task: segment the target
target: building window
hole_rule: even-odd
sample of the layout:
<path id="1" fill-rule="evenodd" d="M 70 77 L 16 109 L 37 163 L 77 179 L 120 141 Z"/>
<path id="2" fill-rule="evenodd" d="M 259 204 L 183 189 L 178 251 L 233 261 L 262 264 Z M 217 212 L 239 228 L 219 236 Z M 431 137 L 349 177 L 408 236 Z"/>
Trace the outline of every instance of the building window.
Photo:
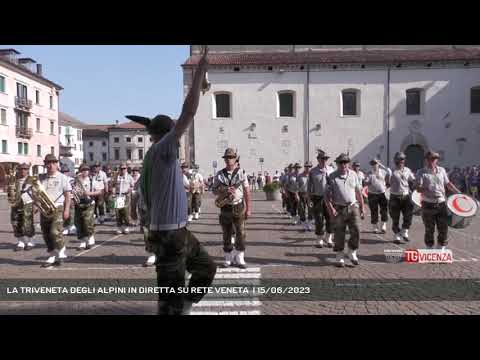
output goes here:
<path id="1" fill-rule="evenodd" d="M 126 137 L 126 141 L 127 143 L 131 143 L 131 137 Z"/>
<path id="2" fill-rule="evenodd" d="M 61 132 L 62 128 L 60 125 L 58 129 L 58 134 L 61 135 L 62 131 Z M 68 127 L 67 129 L 67 134 L 68 132 Z"/>
<path id="3" fill-rule="evenodd" d="M 82 141 L 82 131 L 79 129 L 77 129 L 77 141 Z"/>
<path id="4" fill-rule="evenodd" d="M 18 142 L 17 145 L 18 151 L 18 155 L 22 155 L 23 149 L 23 144 L 20 142 Z"/>
<path id="5" fill-rule="evenodd" d="M 137 140 L 140 144 L 141 143 L 143 142 L 143 137 L 138 137 Z"/>
<path id="6" fill-rule="evenodd" d="M 49 99 L 50 105 L 50 109 L 53 109 L 53 96 L 50 96 Z"/>
<path id="7" fill-rule="evenodd" d="M 7 154 L 8 152 L 7 140 L 2 140 L 2 152 L 3 154 Z"/>
<path id="8" fill-rule="evenodd" d="M 17 83 L 17 97 L 20 98 L 27 99 L 27 86 L 19 83 Z"/>
<path id="9" fill-rule="evenodd" d="M 36 104 L 39 105 L 40 103 L 40 94 L 39 90 L 36 90 L 35 92 L 35 96 Z"/>
<path id="10" fill-rule="evenodd" d="M 119 160 L 120 158 L 119 149 L 117 148 L 115 149 L 114 150 L 114 158 L 115 160 Z"/>
<path id="11" fill-rule="evenodd" d="M 0 92 L 6 93 L 5 92 L 5 77 L 1 76 L 0 77 Z"/>
<path id="12" fill-rule="evenodd" d="M 90 141 L 89 144 L 90 147 L 93 147 L 93 141 Z"/>
<path id="13" fill-rule="evenodd" d="M 102 153 L 102 161 L 105 162 L 107 161 L 107 153 Z"/>
<path id="14" fill-rule="evenodd" d="M 28 127 L 28 116 L 26 113 L 22 112 L 16 112 L 16 123 L 17 127 L 24 129 Z"/>
<path id="15" fill-rule="evenodd" d="M 480 86 L 478 86 L 473 88 L 472 87 L 470 96 L 471 100 L 471 113 L 480 113 Z"/>
<path id="16" fill-rule="evenodd" d="M 79 144 L 79 150 L 82 151 L 82 144 Z"/>
<path id="17" fill-rule="evenodd" d="M 114 137 L 114 143 L 119 143 L 119 137 Z"/>
<path id="18" fill-rule="evenodd" d="M 2 125 L 6 125 L 7 123 L 6 116 L 7 112 L 6 109 L 2 109 L 4 108 L 0 109 L 0 122 Z"/>
<path id="19" fill-rule="evenodd" d="M 24 155 L 28 155 L 29 152 L 28 143 L 23 143 L 24 152 L 23 153 Z"/>
<path id="20" fill-rule="evenodd" d="M 55 148 L 52 146 L 50 149 L 50 153 L 53 155 L 55 155 Z"/>
<path id="21" fill-rule="evenodd" d="M 54 135 L 54 121 L 50 121 L 50 135 Z"/>
<path id="22" fill-rule="evenodd" d="M 106 141 L 102 141 L 102 146 L 105 147 L 106 145 Z"/>
<path id="23" fill-rule="evenodd" d="M 127 149 L 126 152 L 127 161 L 128 160 L 132 160 L 132 151 L 131 149 Z"/>
<path id="24" fill-rule="evenodd" d="M 42 156 L 41 151 L 41 145 L 37 145 L 37 157 L 41 157 Z"/>
<path id="25" fill-rule="evenodd" d="M 409 115 L 420 115 L 421 111 L 421 89 L 410 89 L 406 91 L 406 114 Z"/>
<path id="26" fill-rule="evenodd" d="M 139 160 L 143 160 L 143 149 L 138 149 L 138 156 Z"/>
<path id="27" fill-rule="evenodd" d="M 360 91 L 355 89 L 347 89 L 342 91 L 342 116 L 356 116 L 360 115 Z"/>
<path id="28" fill-rule="evenodd" d="M 94 155 L 91 151 L 89 154 L 89 158 L 90 162 L 93 162 L 94 160 Z"/>
<path id="29" fill-rule="evenodd" d="M 229 93 L 217 93 L 215 94 L 214 95 L 214 99 L 213 106 L 214 104 L 214 109 L 213 113 L 215 114 L 215 118 L 230 118 L 231 116 L 231 94 Z"/>
<path id="30" fill-rule="evenodd" d="M 76 144 L 74 144 L 74 150 L 78 150 L 76 148 Z"/>
<path id="31" fill-rule="evenodd" d="M 79 159 L 77 158 L 75 158 L 75 165 L 79 165 Z"/>
<path id="32" fill-rule="evenodd" d="M 41 125 L 41 121 L 40 118 L 36 118 L 36 131 L 39 132 L 40 132 Z"/>
<path id="33" fill-rule="evenodd" d="M 294 117 L 295 115 L 294 107 L 295 103 L 295 93 L 292 91 L 282 91 L 277 94 L 277 99 L 278 103 L 277 114 L 278 117 Z"/>

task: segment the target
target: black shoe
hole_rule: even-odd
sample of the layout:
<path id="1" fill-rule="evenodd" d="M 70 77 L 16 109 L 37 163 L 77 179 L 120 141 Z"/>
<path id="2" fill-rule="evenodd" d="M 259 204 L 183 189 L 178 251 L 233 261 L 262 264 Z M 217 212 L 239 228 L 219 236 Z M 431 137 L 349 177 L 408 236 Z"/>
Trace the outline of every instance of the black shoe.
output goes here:
<path id="1" fill-rule="evenodd" d="M 45 263 L 40 266 L 43 268 L 49 268 L 55 266 L 56 261 L 52 263 Z"/>
<path id="2" fill-rule="evenodd" d="M 63 264 L 63 260 L 62 259 L 58 259 L 52 264 L 55 266 L 61 266 Z"/>
<path id="3" fill-rule="evenodd" d="M 401 241 L 399 240 L 394 240 L 393 243 L 396 244 L 401 244 Z"/>
<path id="4" fill-rule="evenodd" d="M 333 248 L 334 244 L 330 243 L 327 243 L 327 247 L 329 248 Z"/>
<path id="5" fill-rule="evenodd" d="M 26 249 L 23 247 L 15 246 L 14 251 L 16 252 Z"/>
<path id="6" fill-rule="evenodd" d="M 26 251 L 30 251 L 33 247 L 34 246 L 26 245 L 24 249 Z"/>
<path id="7" fill-rule="evenodd" d="M 247 269 L 247 265 L 245 264 L 238 264 L 235 266 L 241 269 Z"/>
<path id="8" fill-rule="evenodd" d="M 403 237 L 403 239 L 405 242 L 409 242 L 410 241 L 408 237 Z"/>

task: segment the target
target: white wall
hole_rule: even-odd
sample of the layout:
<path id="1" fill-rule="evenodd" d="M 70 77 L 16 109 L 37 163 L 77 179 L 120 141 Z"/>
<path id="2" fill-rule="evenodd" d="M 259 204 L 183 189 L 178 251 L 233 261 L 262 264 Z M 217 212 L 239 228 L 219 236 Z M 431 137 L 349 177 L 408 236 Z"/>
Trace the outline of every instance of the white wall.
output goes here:
<path id="1" fill-rule="evenodd" d="M 71 151 L 72 155 L 71 159 L 75 165 L 76 170 L 83 162 L 84 157 L 83 146 L 83 141 L 81 135 L 83 130 L 71 126 L 67 126 L 61 125 L 60 128 L 61 128 L 60 132 L 59 139 L 60 144 L 64 146 L 68 146 L 67 133 L 72 135 L 70 138 L 70 146 L 72 147 Z M 78 131 L 80 131 L 80 139 L 78 139 Z"/>
<path id="2" fill-rule="evenodd" d="M 109 132 L 110 164 L 117 166 L 124 162 L 129 162 L 133 166 L 141 166 L 144 161 L 139 159 L 139 154 L 138 149 L 143 149 L 143 158 L 151 145 L 150 136 L 147 131 L 143 130 L 110 129 Z M 132 151 L 132 161 L 127 160 L 126 151 L 129 147 Z M 115 160 L 115 154 L 114 149 L 119 147 L 120 153 L 120 160 Z M 119 137 L 119 143 L 114 142 L 115 137 Z M 131 143 L 126 142 L 127 137 L 131 137 Z M 144 138 L 142 142 L 138 142 L 138 137 Z"/>
<path id="3" fill-rule="evenodd" d="M 83 156 L 85 160 L 88 165 L 92 165 L 98 161 L 103 165 L 108 165 L 108 153 L 109 149 L 108 144 L 109 141 L 107 136 L 102 138 L 98 137 L 83 137 Z M 107 154 L 106 155 L 106 161 L 103 161 L 103 153 Z M 90 158 L 90 153 L 94 154 L 93 155 L 93 162 Z"/>
<path id="4" fill-rule="evenodd" d="M 414 128 L 414 142 L 423 136 L 428 146 L 445 153 L 444 166 L 458 165 L 463 166 L 479 163 L 478 154 L 480 147 L 480 114 L 470 114 L 470 88 L 480 85 L 480 68 L 457 67 L 420 69 L 406 68 L 391 70 L 390 81 L 390 149 L 387 148 L 387 68 L 344 70 L 325 70 L 315 69 L 310 72 L 310 116 L 308 128 L 304 117 L 306 72 L 269 73 L 248 71 L 232 72 L 209 69 L 209 79 L 212 84 L 211 90 L 201 97 L 195 121 L 195 159 L 204 174 L 213 173 L 212 161 L 216 160 L 220 170 L 224 164 L 221 157 L 226 146 L 218 147 L 221 141 L 239 151 L 242 167 L 250 173 L 260 171 L 259 157 L 266 159 L 262 170 L 272 172 L 282 169 L 288 163 L 305 161 L 304 149 L 306 134 L 309 134 L 309 159 L 315 164 L 316 147 L 321 148 L 331 154 L 331 162 L 339 153 L 349 151 L 352 158 L 361 162 L 362 167 L 368 167 L 368 160 L 377 155 L 386 164 L 388 151 L 390 158 L 413 138 L 408 136 Z M 280 90 L 292 90 L 296 92 L 296 117 L 289 119 L 278 119 L 276 93 Z M 213 119 L 212 95 L 218 91 L 232 92 L 232 119 Z M 360 89 L 360 116 L 341 117 L 341 90 L 349 88 Z M 425 102 L 420 116 L 406 116 L 405 91 L 411 88 L 425 88 Z M 253 121 L 256 125 L 257 140 L 249 139 L 247 129 Z M 463 152 L 457 139 L 465 137 L 467 141 L 463 145 Z M 282 134 L 281 129 L 286 124 L 289 128 L 288 134 Z M 318 123 L 322 126 L 319 132 L 314 129 Z M 224 127 L 224 134 L 220 134 L 219 127 Z M 290 141 L 290 146 L 285 148 L 285 141 Z M 184 76 L 187 82 L 190 76 Z"/>

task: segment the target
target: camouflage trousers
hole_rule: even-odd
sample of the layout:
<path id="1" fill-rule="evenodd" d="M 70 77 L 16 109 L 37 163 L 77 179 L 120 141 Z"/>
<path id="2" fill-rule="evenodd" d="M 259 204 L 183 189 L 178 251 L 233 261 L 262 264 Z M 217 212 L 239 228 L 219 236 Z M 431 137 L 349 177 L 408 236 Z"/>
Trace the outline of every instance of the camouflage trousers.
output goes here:
<path id="1" fill-rule="evenodd" d="M 216 271 L 216 264 L 195 236 L 185 228 L 168 231 L 150 231 L 149 240 L 151 242 L 153 250 L 157 258 L 156 266 L 158 287 L 178 288 L 185 288 L 185 273 L 187 271 L 192 274 L 187 288 L 202 287 L 208 287 L 212 284 Z M 177 292 L 174 294 L 159 294 L 159 315 L 177 315 L 181 314 L 185 300 L 197 303 L 205 296 L 201 293 L 190 292 L 181 294 Z"/>
<path id="2" fill-rule="evenodd" d="M 343 251 L 345 246 L 345 240 L 346 228 L 348 225 L 350 236 L 348 240 L 348 248 L 351 250 L 357 250 L 359 247 L 360 221 L 360 213 L 359 209 L 356 205 L 348 206 L 344 206 L 334 205 L 337 212 L 337 215 L 334 220 L 335 227 L 334 238 L 334 251 L 339 252 Z"/>
<path id="3" fill-rule="evenodd" d="M 434 240 L 435 226 L 437 227 L 438 235 L 437 240 L 439 245 L 444 246 L 448 245 L 448 213 L 447 209 L 446 202 L 441 203 L 437 204 L 422 202 L 422 219 L 425 226 L 425 230 L 424 241 L 427 246 L 433 246 L 435 241 Z"/>
<path id="4" fill-rule="evenodd" d="M 19 237 L 27 236 L 28 237 L 33 237 L 35 233 L 34 224 L 33 204 L 28 204 L 26 205 L 12 206 L 11 211 L 11 223 L 13 228 L 14 236 L 18 238 Z"/>
<path id="5" fill-rule="evenodd" d="M 55 250 L 60 250 L 65 246 L 65 242 L 62 235 L 63 231 L 63 206 L 57 208 L 55 215 L 52 219 L 47 219 L 41 215 L 40 218 L 40 222 L 43 238 L 46 244 L 48 252 Z"/>
<path id="6" fill-rule="evenodd" d="M 130 194 L 126 194 L 125 204 L 124 208 L 120 209 L 116 209 L 116 214 L 117 226 L 119 227 L 124 226 L 128 226 L 130 223 L 129 215 L 130 209 L 131 198 Z"/>
<path id="7" fill-rule="evenodd" d="M 298 213 L 301 221 L 304 222 L 307 220 L 307 216 L 308 216 L 308 220 L 313 220 L 313 208 L 311 207 L 307 198 L 307 194 L 305 193 L 299 193 L 299 198 Z"/>
<path id="8" fill-rule="evenodd" d="M 104 216 L 105 214 L 105 195 L 102 193 L 103 194 L 93 197 L 94 202 L 95 200 L 95 204 L 94 213 L 98 216 Z"/>
<path id="9" fill-rule="evenodd" d="M 392 219 L 392 230 L 394 234 L 398 234 L 400 231 L 399 223 L 400 221 L 400 213 L 403 217 L 402 229 L 409 229 L 412 223 L 413 213 L 413 203 L 412 203 L 409 195 L 401 196 L 392 194 L 389 201 L 389 205 L 390 215 Z"/>
<path id="10" fill-rule="evenodd" d="M 327 233 L 332 234 L 333 232 L 333 226 L 331 218 L 326 206 L 323 196 L 317 196 L 313 195 L 311 198 L 313 203 L 313 207 L 312 210 L 315 221 L 315 234 L 321 236 L 325 234 L 325 229 Z"/>
<path id="11" fill-rule="evenodd" d="M 200 197 L 203 196 L 199 193 L 193 193 L 192 196 L 192 212 L 194 213 L 198 213 L 201 206 L 201 202 L 202 198 Z"/>
<path id="12" fill-rule="evenodd" d="M 246 238 L 245 221 L 245 208 L 243 203 L 236 205 L 227 205 L 221 208 L 219 219 L 223 234 L 223 240 L 224 244 L 223 248 L 224 252 L 230 253 L 234 247 L 238 251 L 245 251 L 246 246 L 245 242 Z M 232 244 L 231 240 L 233 233 L 235 230 L 235 244 Z"/>
<path id="13" fill-rule="evenodd" d="M 75 206 L 75 225 L 77 229 L 77 238 L 80 239 L 84 238 L 88 238 L 94 234 L 95 225 L 94 222 L 94 211 L 96 205 L 92 204 L 87 206 L 84 205 L 80 206 Z"/>

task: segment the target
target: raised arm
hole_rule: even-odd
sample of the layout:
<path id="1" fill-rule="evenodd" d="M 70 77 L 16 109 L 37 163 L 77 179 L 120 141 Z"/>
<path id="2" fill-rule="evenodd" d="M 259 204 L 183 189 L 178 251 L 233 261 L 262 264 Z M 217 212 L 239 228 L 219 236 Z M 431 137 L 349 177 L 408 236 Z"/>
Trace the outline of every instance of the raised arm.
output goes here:
<path id="1" fill-rule="evenodd" d="M 199 103 L 200 93 L 202 89 L 202 85 L 207 71 L 207 59 L 208 49 L 209 48 L 205 47 L 201 58 L 196 69 L 191 87 L 183 105 L 182 111 L 180 116 L 177 122 L 175 127 L 175 131 L 177 139 L 180 139 L 193 120 L 194 115 L 195 116 Z"/>

